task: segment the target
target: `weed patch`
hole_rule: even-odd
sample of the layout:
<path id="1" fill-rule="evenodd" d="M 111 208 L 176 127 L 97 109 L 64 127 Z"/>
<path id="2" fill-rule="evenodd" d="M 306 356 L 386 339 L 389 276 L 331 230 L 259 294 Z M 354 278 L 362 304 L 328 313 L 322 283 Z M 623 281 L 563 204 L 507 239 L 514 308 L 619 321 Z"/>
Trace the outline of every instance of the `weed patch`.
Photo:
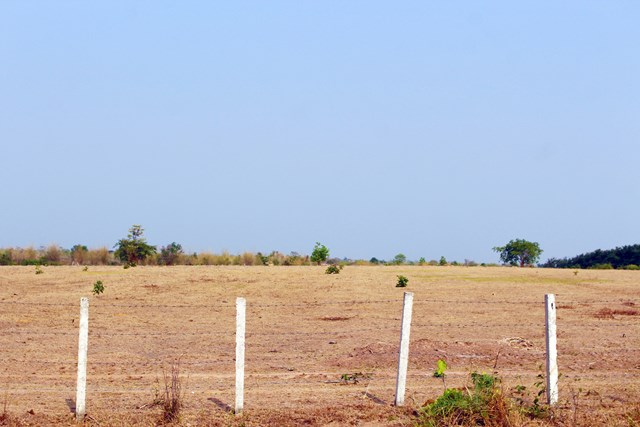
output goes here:
<path id="1" fill-rule="evenodd" d="M 511 426 L 514 416 L 509 400 L 504 397 L 498 385 L 500 380 L 492 375 L 475 373 L 471 374 L 472 387 L 446 389 L 442 395 L 433 401 L 428 401 L 420 411 L 419 426 L 432 427 L 456 425 L 487 426 Z"/>

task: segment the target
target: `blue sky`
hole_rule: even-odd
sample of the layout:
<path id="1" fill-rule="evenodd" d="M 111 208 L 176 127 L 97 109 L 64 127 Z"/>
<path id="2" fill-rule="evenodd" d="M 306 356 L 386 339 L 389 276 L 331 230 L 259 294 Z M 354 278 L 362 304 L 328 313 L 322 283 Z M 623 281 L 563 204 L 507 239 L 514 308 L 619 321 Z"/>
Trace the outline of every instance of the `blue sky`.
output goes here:
<path id="1" fill-rule="evenodd" d="M 640 3 L 629 1 L 467 1 L 453 2 L 311 1 L 165 2 L 95 1 L 8 1 L 0 2 L 0 180 L 2 184 L 0 246 L 62 245 L 112 246 L 134 224 L 143 224 L 150 244 L 181 243 L 187 250 L 310 252 L 316 240 L 328 245 L 332 256 L 388 259 L 401 252 L 409 258 L 498 261 L 491 248 L 516 237 L 540 242 L 544 259 L 638 243 L 640 130 Z"/>

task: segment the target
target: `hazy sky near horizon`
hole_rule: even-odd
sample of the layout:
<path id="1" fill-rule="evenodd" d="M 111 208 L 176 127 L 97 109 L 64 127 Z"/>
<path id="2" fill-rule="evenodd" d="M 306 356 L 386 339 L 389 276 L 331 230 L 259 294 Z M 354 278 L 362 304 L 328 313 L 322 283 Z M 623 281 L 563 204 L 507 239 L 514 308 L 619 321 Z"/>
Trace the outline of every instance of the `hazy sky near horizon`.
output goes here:
<path id="1" fill-rule="evenodd" d="M 391 259 L 397 252 L 412 258 L 498 261 L 491 248 L 518 237 L 539 242 L 544 251 L 542 258 L 571 256 L 596 249 L 639 243 L 640 167 L 640 3 L 632 1 L 458 1 L 248 1 L 218 2 L 196 1 L 7 1 L 0 2 L 0 247 L 57 244 L 67 248 L 79 242 L 92 247 L 115 244 L 133 224 L 142 224 L 150 244 L 181 243 L 188 251 L 272 251 L 310 253 L 315 241 L 325 243 L 336 257 Z"/>

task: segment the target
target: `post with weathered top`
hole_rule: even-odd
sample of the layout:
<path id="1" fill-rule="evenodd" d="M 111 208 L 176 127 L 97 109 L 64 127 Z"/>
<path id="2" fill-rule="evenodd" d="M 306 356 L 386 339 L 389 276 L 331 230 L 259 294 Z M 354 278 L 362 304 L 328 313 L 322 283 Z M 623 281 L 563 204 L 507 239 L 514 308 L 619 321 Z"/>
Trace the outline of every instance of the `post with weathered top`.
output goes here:
<path id="1" fill-rule="evenodd" d="M 556 303 L 554 294 L 545 294 L 545 301 L 546 347 L 546 363 L 547 395 L 547 403 L 554 406 L 558 401 L 558 376 L 557 353 L 556 322 Z"/>
<path id="2" fill-rule="evenodd" d="M 243 298 L 237 298 L 236 303 L 236 385 L 235 408 L 235 414 L 237 415 L 241 413 L 243 409 L 244 389 L 245 347 L 246 312 L 246 300 Z"/>
<path id="3" fill-rule="evenodd" d="M 410 336 L 410 327 L 412 315 L 413 293 L 405 292 L 403 305 L 401 331 L 400 350 L 399 354 L 395 401 L 395 406 L 402 406 L 404 402 L 408 364 L 408 359 Z"/>
<path id="4" fill-rule="evenodd" d="M 86 412 L 86 408 L 85 401 L 86 397 L 87 363 L 88 341 L 88 314 L 89 302 L 87 297 L 82 297 L 80 303 L 79 341 L 78 350 L 78 360 L 77 383 L 76 404 L 75 406 L 76 418 L 78 422 L 83 422 Z"/>

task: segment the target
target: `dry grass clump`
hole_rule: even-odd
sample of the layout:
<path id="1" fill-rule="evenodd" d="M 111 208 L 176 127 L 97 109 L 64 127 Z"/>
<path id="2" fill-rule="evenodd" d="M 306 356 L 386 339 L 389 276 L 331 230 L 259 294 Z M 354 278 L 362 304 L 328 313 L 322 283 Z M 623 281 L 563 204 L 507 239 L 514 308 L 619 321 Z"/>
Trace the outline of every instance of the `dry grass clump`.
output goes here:
<path id="1" fill-rule="evenodd" d="M 180 413 L 182 408 L 184 395 L 184 388 L 182 383 L 182 379 L 180 375 L 180 361 L 178 358 L 178 361 L 172 364 L 170 371 L 163 370 L 163 377 L 164 387 L 163 394 L 160 399 L 160 403 L 162 407 L 162 421 L 168 423 L 173 422 L 179 419 Z"/>

